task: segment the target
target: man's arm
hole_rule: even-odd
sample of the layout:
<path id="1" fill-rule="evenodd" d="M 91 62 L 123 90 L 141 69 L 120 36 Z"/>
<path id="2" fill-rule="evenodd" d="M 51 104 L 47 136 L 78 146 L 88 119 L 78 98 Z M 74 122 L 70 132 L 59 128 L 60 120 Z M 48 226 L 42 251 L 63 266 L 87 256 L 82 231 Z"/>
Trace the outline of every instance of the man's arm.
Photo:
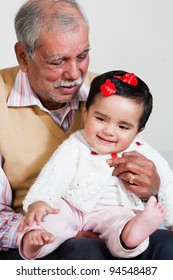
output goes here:
<path id="1" fill-rule="evenodd" d="M 1 166 L 0 167 L 0 250 L 6 250 L 9 248 L 16 248 L 18 243 L 18 233 L 17 231 L 18 225 L 22 217 L 22 214 L 18 213 L 19 214 L 15 213 L 11 207 L 12 197 L 12 193 L 10 185 L 6 176 Z M 0 162 L 1 164 L 2 160 L 0 157 Z"/>

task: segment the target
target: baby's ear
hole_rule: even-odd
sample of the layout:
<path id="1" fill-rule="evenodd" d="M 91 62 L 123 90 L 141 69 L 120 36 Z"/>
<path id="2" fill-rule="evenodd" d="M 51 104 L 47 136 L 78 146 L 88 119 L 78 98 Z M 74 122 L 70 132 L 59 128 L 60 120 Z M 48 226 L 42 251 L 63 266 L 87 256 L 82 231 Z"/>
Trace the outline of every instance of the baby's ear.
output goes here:
<path id="1" fill-rule="evenodd" d="M 83 118 L 85 124 L 86 118 L 88 113 L 86 107 L 84 107 L 83 110 Z"/>
<path id="2" fill-rule="evenodd" d="M 144 129 L 144 127 L 140 129 L 137 133 L 137 134 L 141 133 Z"/>

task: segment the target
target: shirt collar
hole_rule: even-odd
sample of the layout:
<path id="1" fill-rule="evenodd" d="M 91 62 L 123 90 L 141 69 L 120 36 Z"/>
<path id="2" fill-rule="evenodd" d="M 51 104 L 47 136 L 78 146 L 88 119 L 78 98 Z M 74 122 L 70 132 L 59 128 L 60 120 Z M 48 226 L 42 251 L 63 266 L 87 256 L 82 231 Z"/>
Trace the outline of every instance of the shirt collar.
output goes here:
<path id="1" fill-rule="evenodd" d="M 25 73 L 20 70 L 17 75 L 12 89 L 7 102 L 7 105 L 13 107 L 13 106 L 18 107 L 28 106 L 32 106 L 36 105 L 42 109 L 47 111 L 47 109 L 43 106 L 38 97 L 34 92 L 31 87 L 26 73 Z M 73 109 L 77 109 L 78 107 L 79 101 L 86 101 L 88 95 L 89 89 L 86 85 L 87 84 L 83 84 L 80 89 L 79 94 L 77 97 L 68 104 Z"/>

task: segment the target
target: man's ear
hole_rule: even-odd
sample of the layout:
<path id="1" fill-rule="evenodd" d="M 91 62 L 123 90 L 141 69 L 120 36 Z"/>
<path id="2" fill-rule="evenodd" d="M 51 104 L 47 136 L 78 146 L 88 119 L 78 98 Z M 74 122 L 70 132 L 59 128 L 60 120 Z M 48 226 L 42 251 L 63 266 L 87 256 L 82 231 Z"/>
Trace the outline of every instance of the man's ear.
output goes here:
<path id="1" fill-rule="evenodd" d="M 27 62 L 28 56 L 24 47 L 20 42 L 17 42 L 14 47 L 16 55 L 16 57 L 20 66 L 21 70 L 26 73 L 27 71 Z"/>

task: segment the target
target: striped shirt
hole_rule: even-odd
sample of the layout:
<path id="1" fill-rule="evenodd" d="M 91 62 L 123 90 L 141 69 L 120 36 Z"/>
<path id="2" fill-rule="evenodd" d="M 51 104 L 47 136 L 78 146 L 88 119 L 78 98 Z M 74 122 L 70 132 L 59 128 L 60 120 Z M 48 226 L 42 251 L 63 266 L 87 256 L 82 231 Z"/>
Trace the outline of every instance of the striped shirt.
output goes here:
<path id="1" fill-rule="evenodd" d="M 7 102 L 7 105 L 13 107 L 13 106 L 17 107 L 32 106 L 37 105 L 41 109 L 49 113 L 56 123 L 66 131 L 70 127 L 72 123 L 74 114 L 74 110 L 79 107 L 79 101 L 86 101 L 89 89 L 84 83 L 80 89 L 78 96 L 73 100 L 61 108 L 57 110 L 49 111 L 43 106 L 38 97 L 34 92 L 31 87 L 26 74 L 21 71 L 19 71 L 12 89 Z M 11 206 L 12 200 L 12 191 L 8 180 L 2 168 L 3 163 L 3 159 L 1 155 L 0 156 L 0 204 L 0 250 L 6 250 L 9 248 L 14 248 L 18 247 L 18 238 L 17 229 L 22 217 L 21 213 L 16 213 L 12 210 Z"/>

